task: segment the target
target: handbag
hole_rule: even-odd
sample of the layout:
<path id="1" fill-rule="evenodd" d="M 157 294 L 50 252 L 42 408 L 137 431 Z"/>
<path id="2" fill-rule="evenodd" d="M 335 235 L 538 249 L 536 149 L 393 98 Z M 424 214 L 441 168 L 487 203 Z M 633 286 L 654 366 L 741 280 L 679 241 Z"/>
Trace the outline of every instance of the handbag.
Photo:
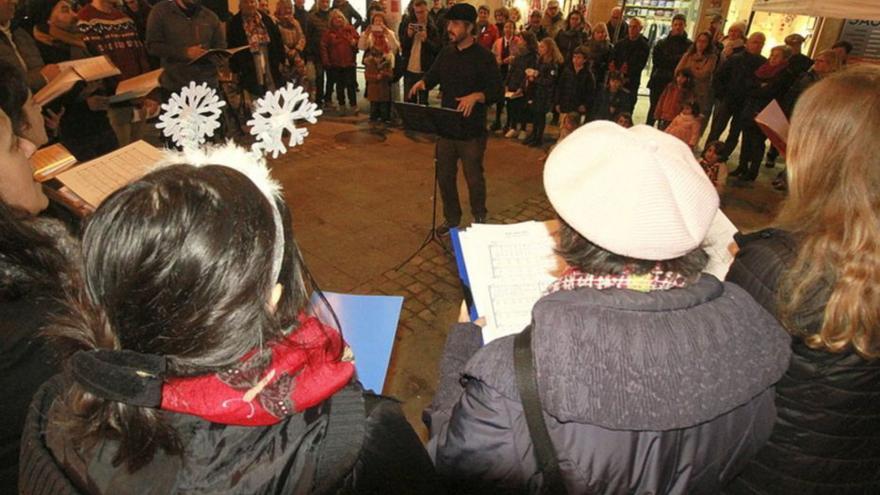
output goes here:
<path id="1" fill-rule="evenodd" d="M 560 471 L 557 453 L 553 445 L 545 422 L 538 392 L 531 341 L 532 326 L 530 325 L 514 337 L 514 365 L 517 385 L 527 424 L 538 466 L 538 470 L 542 475 L 543 481 L 539 493 L 546 494 L 565 494 L 567 491 Z"/>

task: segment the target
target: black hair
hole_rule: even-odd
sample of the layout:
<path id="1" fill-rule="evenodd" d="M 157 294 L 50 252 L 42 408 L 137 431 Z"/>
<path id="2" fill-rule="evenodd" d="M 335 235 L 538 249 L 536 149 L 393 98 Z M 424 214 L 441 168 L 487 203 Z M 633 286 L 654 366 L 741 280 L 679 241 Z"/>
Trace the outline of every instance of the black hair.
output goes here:
<path id="1" fill-rule="evenodd" d="M 20 136 L 23 130 L 27 128 L 28 124 L 24 115 L 23 108 L 28 99 L 29 89 L 26 82 L 26 78 L 25 74 L 20 67 L 4 61 L 0 61 L 0 108 L 9 117 L 14 135 Z"/>
<path id="2" fill-rule="evenodd" d="M 689 90 L 693 90 L 694 82 L 694 74 L 690 69 L 686 68 L 679 70 L 675 73 L 676 79 L 678 75 L 682 75 L 686 77 L 687 81 L 684 87 Z"/>
<path id="3" fill-rule="evenodd" d="M 700 116 L 700 104 L 695 100 L 689 99 L 682 102 L 682 106 L 689 106 L 691 109 L 694 116 Z"/>
<path id="4" fill-rule="evenodd" d="M 686 22 L 686 17 L 684 14 L 678 13 L 680 14 L 675 14 L 672 18 L 672 22 L 679 20 L 685 22 Z"/>
<path id="5" fill-rule="evenodd" d="M 71 262 L 58 247 L 56 239 L 48 233 L 36 228 L 34 224 L 36 220 L 25 212 L 14 208 L 0 200 L 0 273 L 0 300 L 12 300 L 35 295 L 42 297 L 61 297 L 63 286 L 62 281 L 70 277 L 72 271 Z"/>
<path id="6" fill-rule="evenodd" d="M 698 248 L 678 258 L 660 261 L 652 260 L 642 260 L 615 254 L 593 243 L 584 237 L 561 218 L 560 238 L 559 247 L 555 250 L 569 265 L 577 268 L 584 272 L 596 275 L 620 275 L 627 271 L 634 275 L 648 274 L 659 267 L 661 270 L 675 272 L 690 280 L 696 279 L 708 262 L 708 256 L 702 248 Z"/>
<path id="7" fill-rule="evenodd" d="M 67 299 L 68 312 L 50 330 L 68 354 L 80 349 L 121 349 L 165 357 L 169 376 L 189 376 L 219 371 L 233 365 L 248 352 L 282 336 L 281 320 L 289 322 L 304 303 L 303 285 L 291 283 L 274 314 L 266 302 L 276 281 L 271 279 L 275 245 L 275 226 L 271 203 L 246 176 L 228 167 L 175 165 L 151 173 L 109 196 L 89 219 L 83 235 L 83 284 Z M 134 472 L 150 462 L 159 448 L 171 455 L 182 455 L 183 445 L 161 411 L 105 400 L 72 386 L 61 401 L 70 436 L 91 446 L 103 439 L 117 440 L 120 446 L 112 462 Z M 295 243 L 285 244 L 285 259 L 278 280 L 300 278 Z M 284 235 L 293 238 L 289 225 Z M 291 218 L 285 207 L 282 218 Z"/>
<path id="8" fill-rule="evenodd" d="M 525 41 L 527 49 L 531 52 L 536 52 L 537 50 L 538 42 L 537 38 L 533 32 L 525 31 L 520 34 L 521 38 Z"/>
<path id="9" fill-rule="evenodd" d="M 723 141 L 716 140 L 707 143 L 704 148 L 701 154 L 701 157 L 704 158 L 706 153 L 710 148 L 715 150 L 716 155 L 721 158 L 726 145 Z"/>
<path id="10" fill-rule="evenodd" d="M 633 121 L 632 114 L 629 112 L 618 112 L 613 116 L 613 120 L 615 123 L 622 118 L 626 120 L 629 124 L 631 126 L 633 125 Z"/>
<path id="11" fill-rule="evenodd" d="M 847 54 L 851 53 L 854 47 L 853 47 L 852 43 L 849 42 L 845 40 L 842 40 L 837 42 L 832 45 L 832 49 L 835 48 L 843 48 Z"/>

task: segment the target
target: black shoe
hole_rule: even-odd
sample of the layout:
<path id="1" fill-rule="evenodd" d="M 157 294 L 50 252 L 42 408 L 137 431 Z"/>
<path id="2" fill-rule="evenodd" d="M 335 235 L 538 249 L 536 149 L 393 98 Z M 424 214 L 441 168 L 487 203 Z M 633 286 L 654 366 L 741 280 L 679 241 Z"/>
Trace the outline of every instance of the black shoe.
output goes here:
<path id="1" fill-rule="evenodd" d="M 746 171 L 744 167 L 739 167 L 733 171 L 729 173 L 729 176 L 734 177 L 738 177 L 744 174 Z"/>
<path id="2" fill-rule="evenodd" d="M 443 237 L 448 236 L 451 229 L 457 227 L 459 224 L 453 224 L 449 222 L 444 222 L 435 228 L 435 232 L 438 236 Z"/>
<path id="3" fill-rule="evenodd" d="M 501 125 L 500 122 L 494 122 L 491 127 L 490 130 L 493 132 L 497 131 L 501 129 Z"/>
<path id="4" fill-rule="evenodd" d="M 775 168 L 775 162 L 770 161 L 766 161 L 768 162 L 765 162 L 765 167 L 768 168 Z"/>
<path id="5" fill-rule="evenodd" d="M 487 222 L 487 220 L 486 215 L 476 215 L 475 214 L 473 223 L 482 224 L 488 223 Z"/>
<path id="6" fill-rule="evenodd" d="M 522 144 L 529 146 L 531 146 L 536 140 L 536 136 L 533 134 L 529 134 L 527 138 L 523 141 L 522 140 Z"/>
<path id="7" fill-rule="evenodd" d="M 531 147 L 539 148 L 543 147 L 543 139 L 536 139 L 531 142 L 528 145 Z"/>

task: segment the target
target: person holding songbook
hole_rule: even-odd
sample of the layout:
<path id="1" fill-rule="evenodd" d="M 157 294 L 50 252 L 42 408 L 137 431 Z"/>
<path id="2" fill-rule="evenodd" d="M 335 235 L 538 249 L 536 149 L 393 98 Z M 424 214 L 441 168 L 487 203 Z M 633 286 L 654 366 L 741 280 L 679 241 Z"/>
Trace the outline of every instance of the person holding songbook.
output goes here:
<path id="1" fill-rule="evenodd" d="M 65 371 L 45 384 L 35 396 L 23 434 L 21 491 L 29 493 L 98 493 L 107 494 L 195 492 L 216 493 L 437 493 L 438 487 L 430 460 L 396 402 L 364 391 L 355 377 L 353 355 L 338 331 L 305 312 L 309 297 L 304 281 L 305 272 L 291 229 L 291 216 L 278 185 L 260 159 L 230 143 L 223 147 L 169 155 L 164 165 L 108 197 L 89 219 L 83 233 L 81 284 L 75 284 L 52 331 L 65 358 Z"/>
<path id="2" fill-rule="evenodd" d="M 719 197 L 687 145 L 656 129 L 639 125 L 628 130 L 612 122 L 600 121 L 581 126 L 555 147 L 544 167 L 544 189 L 560 220 L 556 251 L 569 266 L 531 309 L 531 323 L 521 333 L 498 338 L 483 346 L 481 329 L 464 313 L 449 335 L 440 366 L 440 383 L 428 412 L 430 435 L 428 451 L 452 493 L 647 493 L 716 494 L 758 450 L 770 435 L 775 415 L 773 386 L 789 365 L 789 339 L 775 319 L 739 287 L 703 272 L 709 257 L 702 247 L 718 214 Z"/>

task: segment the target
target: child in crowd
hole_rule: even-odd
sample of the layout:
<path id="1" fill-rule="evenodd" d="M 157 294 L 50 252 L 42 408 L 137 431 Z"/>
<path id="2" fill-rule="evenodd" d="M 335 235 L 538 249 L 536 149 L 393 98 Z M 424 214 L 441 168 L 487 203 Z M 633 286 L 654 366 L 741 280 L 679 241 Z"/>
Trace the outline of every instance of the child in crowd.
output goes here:
<path id="1" fill-rule="evenodd" d="M 683 103 L 692 99 L 693 93 L 693 73 L 688 69 L 683 69 L 676 72 L 674 81 L 669 83 L 661 95 L 654 112 L 654 117 L 660 130 L 664 130 L 675 117 L 681 112 Z"/>
<path id="2" fill-rule="evenodd" d="M 367 98 L 370 102 L 370 123 L 376 123 L 380 121 L 389 124 L 391 117 L 391 81 L 393 77 L 393 63 L 394 59 L 392 53 L 385 53 L 375 45 L 369 50 L 364 58 L 365 71 L 364 75 L 367 87 Z"/>
<path id="3" fill-rule="evenodd" d="M 574 50 L 572 54 L 572 64 L 562 69 L 556 91 L 556 103 L 555 110 L 562 114 L 574 112 L 584 116 L 591 106 L 595 83 L 592 73 L 587 65 L 586 51 L 582 46 Z"/>
<path id="4" fill-rule="evenodd" d="M 627 129 L 633 127 L 634 123 L 633 124 L 632 114 L 628 112 L 618 112 L 614 117 L 614 122 L 623 127 Z"/>
<path id="5" fill-rule="evenodd" d="M 618 72 L 612 71 L 608 73 L 606 88 L 599 93 L 598 100 L 595 102 L 591 120 L 610 120 L 619 113 L 624 112 L 631 112 L 634 105 L 634 97 L 624 86 L 622 75 Z"/>
<path id="6" fill-rule="evenodd" d="M 581 125 L 581 112 L 573 111 L 563 115 L 560 130 L 559 137 L 557 143 L 569 135 Z"/>
<path id="7" fill-rule="evenodd" d="M 720 197 L 725 187 L 728 174 L 728 168 L 723 159 L 722 155 L 725 145 L 723 141 L 714 141 L 707 144 L 703 151 L 702 156 L 699 163 L 715 187 Z"/>
<path id="8" fill-rule="evenodd" d="M 682 103 L 682 110 L 669 124 L 664 131 L 680 139 L 686 143 L 694 150 L 699 140 L 701 132 L 701 123 L 699 104 L 694 101 L 687 101 Z"/>

